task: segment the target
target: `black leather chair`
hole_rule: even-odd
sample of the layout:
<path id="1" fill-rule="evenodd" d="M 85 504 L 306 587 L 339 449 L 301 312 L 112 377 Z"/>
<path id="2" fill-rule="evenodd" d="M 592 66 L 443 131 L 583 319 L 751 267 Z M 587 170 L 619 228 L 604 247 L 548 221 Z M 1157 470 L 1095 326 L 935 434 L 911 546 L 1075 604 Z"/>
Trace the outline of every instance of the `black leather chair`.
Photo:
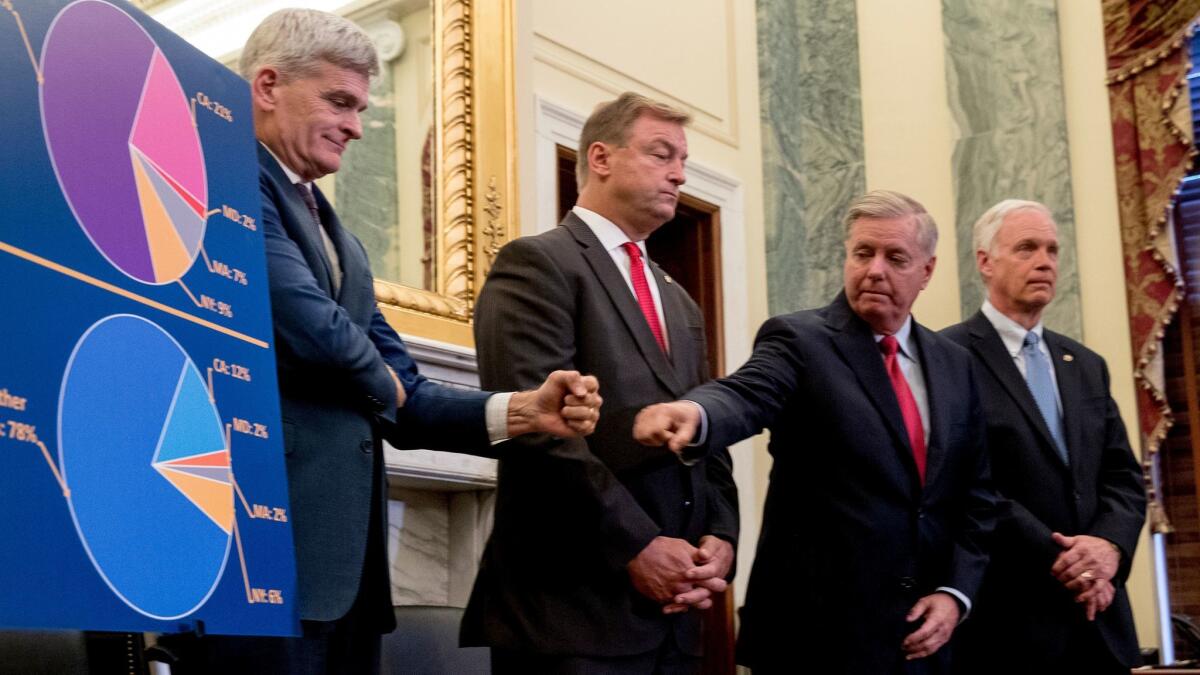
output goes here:
<path id="1" fill-rule="evenodd" d="M 398 627 L 382 639 L 381 673 L 400 675 L 490 675 L 490 654 L 487 648 L 458 648 L 459 626 L 463 612 L 461 608 L 433 606 L 399 606 L 394 609 Z"/>

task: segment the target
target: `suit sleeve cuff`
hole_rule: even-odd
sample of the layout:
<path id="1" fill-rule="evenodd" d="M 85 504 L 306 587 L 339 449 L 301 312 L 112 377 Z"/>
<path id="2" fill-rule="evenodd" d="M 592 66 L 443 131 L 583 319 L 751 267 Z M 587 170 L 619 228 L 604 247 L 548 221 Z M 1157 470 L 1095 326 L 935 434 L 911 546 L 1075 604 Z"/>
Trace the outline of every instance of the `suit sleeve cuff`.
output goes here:
<path id="1" fill-rule="evenodd" d="M 935 589 L 935 591 L 949 594 L 958 601 L 963 611 L 959 621 L 960 625 L 965 620 L 970 613 L 972 606 L 970 599 L 960 591 L 951 587 L 943 586 Z"/>
<path id="2" fill-rule="evenodd" d="M 707 414 L 703 406 L 694 401 L 684 399 L 680 401 L 692 405 L 700 412 L 700 422 L 697 430 L 687 448 L 698 448 L 702 446 L 706 443 L 708 434 L 708 423 Z M 686 466 L 694 466 L 703 456 L 704 452 L 689 452 L 686 450 L 678 456 L 680 462 Z"/>
<path id="3" fill-rule="evenodd" d="M 495 445 L 509 439 L 508 434 L 507 413 L 512 392 L 494 394 L 487 399 L 485 406 L 485 418 L 487 431 L 490 444 Z"/>

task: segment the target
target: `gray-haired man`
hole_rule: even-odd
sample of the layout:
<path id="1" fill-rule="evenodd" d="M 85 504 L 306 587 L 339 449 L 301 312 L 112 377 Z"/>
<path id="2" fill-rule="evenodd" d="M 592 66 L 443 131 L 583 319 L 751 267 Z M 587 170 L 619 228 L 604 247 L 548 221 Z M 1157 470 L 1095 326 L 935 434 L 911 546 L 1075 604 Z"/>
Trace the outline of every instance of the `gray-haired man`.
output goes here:
<path id="1" fill-rule="evenodd" d="M 1145 499 L 1140 468 L 1132 454 L 1118 410 L 1109 393 L 1109 377 L 1104 359 L 1084 346 L 1043 326 L 1042 313 L 1055 296 L 1059 254 L 1058 230 L 1049 210 L 1040 203 L 1007 199 L 988 210 L 974 226 L 977 265 L 988 293 L 981 310 L 965 322 L 946 329 L 942 334 L 971 350 L 987 418 L 989 448 L 996 486 L 1002 498 L 993 556 L 978 597 L 976 611 L 963 628 L 955 648 L 956 672 L 975 675 L 1021 672 L 1127 673 L 1138 659 L 1138 645 L 1124 584 L 1144 517 Z"/>

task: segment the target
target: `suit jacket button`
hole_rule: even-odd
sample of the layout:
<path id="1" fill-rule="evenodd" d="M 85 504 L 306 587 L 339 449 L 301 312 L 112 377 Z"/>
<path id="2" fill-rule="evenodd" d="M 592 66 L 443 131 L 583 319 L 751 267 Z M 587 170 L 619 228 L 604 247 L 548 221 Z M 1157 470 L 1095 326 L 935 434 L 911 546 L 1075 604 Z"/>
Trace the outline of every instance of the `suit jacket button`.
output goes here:
<path id="1" fill-rule="evenodd" d="M 368 440 L 362 440 L 360 444 L 360 448 L 362 452 L 370 454 L 373 450 L 373 444 L 371 440 L 367 439 Z"/>
<path id="2" fill-rule="evenodd" d="M 685 500 L 683 503 L 683 507 L 686 509 L 690 509 L 692 506 L 693 502 L 690 500 Z"/>
<path id="3" fill-rule="evenodd" d="M 923 520 L 925 517 L 925 513 L 922 509 L 918 509 L 917 512 L 917 516 L 918 520 Z"/>
<path id="4" fill-rule="evenodd" d="M 905 591 L 910 591 L 914 589 L 916 585 L 915 579 L 909 576 L 905 576 L 900 578 L 899 583 L 900 588 Z"/>

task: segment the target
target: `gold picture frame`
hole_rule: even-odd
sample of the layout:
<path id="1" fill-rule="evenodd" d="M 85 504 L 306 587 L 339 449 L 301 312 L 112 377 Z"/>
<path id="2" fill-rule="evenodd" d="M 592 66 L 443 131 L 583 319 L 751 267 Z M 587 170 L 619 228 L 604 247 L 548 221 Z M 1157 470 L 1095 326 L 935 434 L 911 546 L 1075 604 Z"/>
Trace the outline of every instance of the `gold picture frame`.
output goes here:
<path id="1" fill-rule="evenodd" d="M 433 0 L 435 81 L 435 167 L 434 174 L 436 278 L 434 290 L 425 290 L 377 279 L 374 286 L 381 312 L 398 332 L 465 346 L 473 346 L 472 319 L 475 300 L 499 249 L 517 233 L 517 199 L 515 111 L 512 37 L 515 0 Z"/>

